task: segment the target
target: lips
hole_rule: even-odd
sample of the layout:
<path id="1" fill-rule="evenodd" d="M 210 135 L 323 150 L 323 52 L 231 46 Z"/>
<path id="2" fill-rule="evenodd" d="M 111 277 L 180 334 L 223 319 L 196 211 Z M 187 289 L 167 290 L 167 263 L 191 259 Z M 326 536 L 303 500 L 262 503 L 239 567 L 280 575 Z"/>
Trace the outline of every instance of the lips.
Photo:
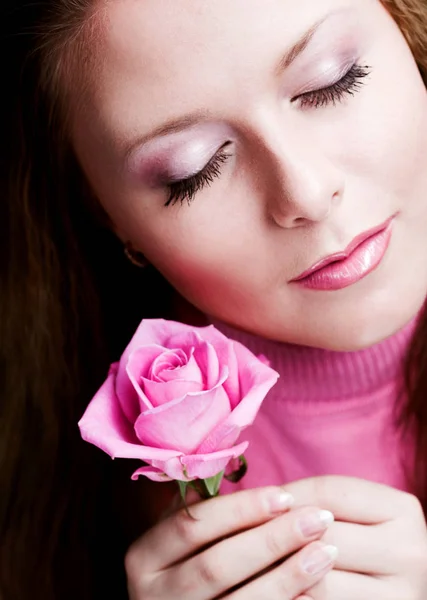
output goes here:
<path id="1" fill-rule="evenodd" d="M 369 273 L 379 265 L 387 249 L 391 236 L 393 216 L 384 223 L 362 233 L 354 238 L 344 251 L 327 256 L 316 263 L 292 281 L 313 289 L 334 290 L 351 285 Z"/>

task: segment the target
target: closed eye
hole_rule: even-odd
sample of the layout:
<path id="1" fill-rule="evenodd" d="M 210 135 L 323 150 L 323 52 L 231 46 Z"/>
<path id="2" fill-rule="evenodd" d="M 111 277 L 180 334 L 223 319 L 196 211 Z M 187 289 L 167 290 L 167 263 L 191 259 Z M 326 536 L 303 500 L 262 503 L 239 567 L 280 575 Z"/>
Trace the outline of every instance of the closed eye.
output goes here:
<path id="1" fill-rule="evenodd" d="M 354 64 L 339 81 L 325 88 L 305 93 L 293 99 L 292 102 L 298 102 L 302 108 L 318 108 L 325 107 L 329 105 L 335 105 L 343 100 L 346 95 L 354 96 L 360 90 L 371 71 L 370 67 Z"/>
<path id="2" fill-rule="evenodd" d="M 172 206 L 178 203 L 183 204 L 186 200 L 189 205 L 195 197 L 197 193 L 214 182 L 214 180 L 220 176 L 223 164 L 227 162 L 231 155 L 226 150 L 230 143 L 223 145 L 218 151 L 210 160 L 203 169 L 194 175 L 188 178 L 169 183 L 167 187 L 169 191 L 168 199 L 164 206 Z"/>

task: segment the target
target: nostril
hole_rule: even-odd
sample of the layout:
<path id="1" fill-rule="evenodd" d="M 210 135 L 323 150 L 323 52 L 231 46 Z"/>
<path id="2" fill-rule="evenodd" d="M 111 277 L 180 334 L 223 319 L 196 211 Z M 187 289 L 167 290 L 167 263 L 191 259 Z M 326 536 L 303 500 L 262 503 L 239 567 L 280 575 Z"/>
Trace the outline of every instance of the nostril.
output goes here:
<path id="1" fill-rule="evenodd" d="M 269 219 L 277 226 L 284 229 L 292 229 L 307 226 L 311 221 L 305 217 L 294 217 L 290 215 L 274 214 L 270 214 Z"/>

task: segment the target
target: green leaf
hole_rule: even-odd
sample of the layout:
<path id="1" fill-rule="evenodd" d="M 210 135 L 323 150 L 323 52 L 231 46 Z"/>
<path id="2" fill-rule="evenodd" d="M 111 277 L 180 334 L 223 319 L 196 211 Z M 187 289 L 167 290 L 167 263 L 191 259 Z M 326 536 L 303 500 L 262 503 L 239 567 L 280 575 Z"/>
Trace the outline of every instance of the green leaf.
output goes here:
<path id="1" fill-rule="evenodd" d="M 186 500 L 186 496 L 188 485 L 189 487 L 189 482 L 181 481 L 177 480 L 183 505 L 187 514 L 190 518 L 194 520 L 194 518 L 191 514 L 188 507 Z"/>
<path id="2" fill-rule="evenodd" d="M 221 483 L 224 475 L 224 471 L 222 471 L 215 476 L 203 480 L 207 491 L 210 497 L 214 497 L 218 495 L 220 486 Z"/>
<path id="3" fill-rule="evenodd" d="M 231 473 L 227 475 L 225 475 L 225 479 L 230 482 L 235 483 L 239 482 L 244 476 L 246 473 L 248 468 L 248 464 L 246 459 L 242 454 L 239 458 L 239 466 L 236 470 Z"/>
<path id="4" fill-rule="evenodd" d="M 188 486 L 189 485 L 188 482 L 180 481 L 178 479 L 177 484 L 178 482 L 181 498 L 183 501 L 185 505 L 186 503 L 186 494 Z"/>

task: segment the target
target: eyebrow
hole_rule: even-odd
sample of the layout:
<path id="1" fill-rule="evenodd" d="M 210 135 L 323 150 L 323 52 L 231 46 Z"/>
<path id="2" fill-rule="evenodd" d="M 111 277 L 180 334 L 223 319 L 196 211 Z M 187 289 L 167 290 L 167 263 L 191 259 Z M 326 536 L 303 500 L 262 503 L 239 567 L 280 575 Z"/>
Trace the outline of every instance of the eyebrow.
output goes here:
<path id="1" fill-rule="evenodd" d="M 337 14 L 335 10 L 320 19 L 313 24 L 302 36 L 285 54 L 279 62 L 276 72 L 280 74 L 291 66 L 292 63 L 303 53 L 310 43 L 315 34 L 325 21 L 329 19 L 332 15 Z"/>
<path id="2" fill-rule="evenodd" d="M 140 137 L 130 143 L 125 150 L 127 157 L 137 147 L 142 146 L 157 137 L 163 137 L 169 134 L 179 132 L 198 124 L 211 118 L 211 114 L 207 111 L 201 110 L 170 121 L 161 125 L 142 137 Z M 315 22 L 285 54 L 280 60 L 275 71 L 279 75 L 289 68 L 295 61 L 305 50 L 318 30 L 326 20 L 342 11 L 333 10 Z"/>

